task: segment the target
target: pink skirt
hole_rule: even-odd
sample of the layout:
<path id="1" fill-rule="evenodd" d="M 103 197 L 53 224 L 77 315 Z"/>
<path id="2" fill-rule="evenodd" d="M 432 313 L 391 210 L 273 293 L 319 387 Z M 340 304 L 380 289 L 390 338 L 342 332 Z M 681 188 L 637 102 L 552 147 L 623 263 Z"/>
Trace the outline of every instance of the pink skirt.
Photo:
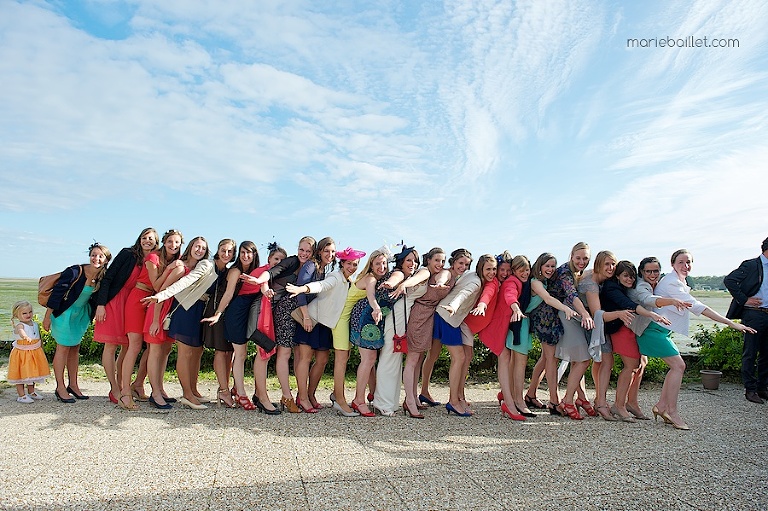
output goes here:
<path id="1" fill-rule="evenodd" d="M 635 334 L 625 326 L 623 324 L 617 333 L 610 334 L 611 341 L 613 348 L 613 352 L 624 356 L 636 359 L 640 359 L 640 354 Z"/>
<path id="2" fill-rule="evenodd" d="M 106 319 L 102 322 L 96 322 L 94 328 L 94 341 L 101 343 L 124 345 L 128 345 L 128 340 L 126 332 L 125 315 L 125 309 L 128 296 L 134 287 L 141 269 L 140 267 L 134 267 L 133 271 L 121 290 L 105 305 Z"/>
<path id="3" fill-rule="evenodd" d="M 174 340 L 167 337 L 167 331 L 162 328 L 163 321 L 170 311 L 171 306 L 175 301 L 171 299 L 168 299 L 159 304 L 154 303 L 150 304 L 145 315 L 144 330 L 144 341 L 151 344 L 161 344 L 167 342 L 174 342 Z M 154 318 L 154 312 L 156 307 L 160 307 L 159 326 L 159 333 L 155 336 L 151 335 L 149 331 Z"/>

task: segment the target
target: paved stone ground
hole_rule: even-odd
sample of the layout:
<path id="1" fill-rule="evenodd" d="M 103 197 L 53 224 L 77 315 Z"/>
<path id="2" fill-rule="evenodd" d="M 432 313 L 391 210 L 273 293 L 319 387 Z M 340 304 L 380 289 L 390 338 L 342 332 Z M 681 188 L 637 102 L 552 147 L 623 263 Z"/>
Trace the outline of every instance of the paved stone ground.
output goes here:
<path id="1" fill-rule="evenodd" d="M 427 410 L 425 421 L 403 417 L 341 418 L 329 409 L 313 416 L 288 414 L 272 417 L 239 409 L 192 410 L 177 408 L 162 414 L 143 403 L 139 412 L 125 412 L 108 402 L 105 382 L 82 382 L 82 388 L 92 399 L 67 405 L 54 401 L 51 383 L 41 386 L 46 400 L 29 405 L 15 403 L 13 387 L 0 393 L 0 475 L 0 510 L 162 510 L 166 509 L 203 510 L 267 509 L 272 510 L 496 510 L 509 509 L 684 510 L 768 510 L 768 406 L 745 402 L 741 387 L 726 384 L 717 391 L 704 391 L 698 383 L 687 386 L 681 394 L 681 412 L 693 430 L 683 433 L 659 422 L 609 423 L 597 418 L 576 421 L 542 414 L 523 423 L 501 418 L 495 400 L 495 386 L 475 386 L 467 390 L 477 414 L 470 418 L 447 416 L 443 407 Z M 658 390 L 643 391 L 641 402 L 647 414 L 658 395 Z M 434 396 L 444 401 L 448 389 L 435 388 Z M 179 387 L 169 384 L 170 395 L 179 394 Z"/>

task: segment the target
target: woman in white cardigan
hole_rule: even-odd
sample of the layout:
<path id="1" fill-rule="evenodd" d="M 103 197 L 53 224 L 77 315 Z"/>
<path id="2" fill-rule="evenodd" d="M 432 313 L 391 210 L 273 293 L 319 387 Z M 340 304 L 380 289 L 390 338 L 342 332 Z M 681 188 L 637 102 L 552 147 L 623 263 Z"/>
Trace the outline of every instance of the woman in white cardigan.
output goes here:
<path id="1" fill-rule="evenodd" d="M 197 390 L 197 382 L 201 357 L 203 349 L 200 320 L 202 319 L 204 304 L 201 299 L 216 278 L 216 274 L 213 262 L 208 259 L 209 252 L 206 240 L 202 237 L 196 237 L 191 242 L 180 259 L 184 263 L 172 270 L 166 282 L 177 280 L 154 295 L 144 298 L 143 303 L 158 303 L 174 297 L 178 303 L 171 313 L 169 333 L 169 338 L 176 341 L 178 352 L 176 368 L 183 393 L 180 403 L 190 408 L 197 409 L 208 408 L 202 403 L 209 401 Z M 162 379 L 162 375 L 151 375 L 156 379 Z"/>
<path id="2" fill-rule="evenodd" d="M 344 251 L 336 251 L 336 256 L 341 262 L 340 268 L 327 275 L 325 279 L 300 286 L 286 284 L 286 291 L 292 296 L 304 293 L 317 294 L 317 298 L 308 304 L 308 313 L 312 319 L 332 329 L 334 340 L 333 344 L 335 352 L 334 359 L 334 392 L 333 407 L 343 416 L 355 416 L 359 415 L 350 408 L 345 399 L 344 386 L 349 350 L 349 329 L 347 316 L 346 341 L 340 344 L 338 325 L 347 300 L 347 296 L 351 286 L 350 279 L 357 270 L 360 260 L 367 253 L 348 247 Z"/>
<path id="3" fill-rule="evenodd" d="M 466 412 L 470 412 L 469 405 L 465 397 L 465 383 L 468 373 L 469 366 L 473 356 L 474 335 L 463 321 L 475 306 L 481 291 L 481 277 L 478 271 L 482 272 L 482 265 L 478 263 L 479 269 L 474 272 L 467 271 L 460 276 L 455 286 L 436 308 L 436 312 L 440 318 L 452 328 L 459 331 L 462 341 L 463 359 L 455 362 L 453 356 L 450 364 L 459 363 L 459 365 L 455 370 L 459 373 L 450 384 L 451 388 L 451 394 L 455 394 L 453 406 L 457 404 Z M 458 250 L 452 254 L 452 260 L 464 258 L 465 270 L 469 268 L 472 260 L 470 252 L 460 248 L 461 254 Z"/>

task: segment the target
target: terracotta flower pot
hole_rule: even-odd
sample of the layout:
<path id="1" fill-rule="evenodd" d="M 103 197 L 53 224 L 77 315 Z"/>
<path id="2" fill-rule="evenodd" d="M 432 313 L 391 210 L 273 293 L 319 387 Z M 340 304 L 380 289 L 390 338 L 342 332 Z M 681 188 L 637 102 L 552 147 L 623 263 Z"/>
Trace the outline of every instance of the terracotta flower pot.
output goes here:
<path id="1" fill-rule="evenodd" d="M 700 370 L 701 379 L 704 389 L 711 390 L 717 390 L 719 386 L 722 375 L 722 371 L 712 370 L 708 370 Z"/>

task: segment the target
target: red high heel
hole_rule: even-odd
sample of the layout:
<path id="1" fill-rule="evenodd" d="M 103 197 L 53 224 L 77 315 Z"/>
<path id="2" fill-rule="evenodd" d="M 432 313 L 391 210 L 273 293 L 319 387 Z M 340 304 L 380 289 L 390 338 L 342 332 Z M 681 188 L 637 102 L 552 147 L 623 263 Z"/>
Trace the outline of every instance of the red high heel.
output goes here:
<path id="1" fill-rule="evenodd" d="M 524 416 L 519 414 L 513 413 L 510 411 L 506 403 L 502 403 L 500 409 L 501 407 L 502 416 L 508 416 L 510 419 L 520 421 L 524 421 L 526 420 Z"/>
<path id="2" fill-rule="evenodd" d="M 577 408 L 580 407 L 584 410 L 585 413 L 591 417 L 596 417 L 598 414 L 588 400 L 576 399 L 574 404 Z"/>
<path id="3" fill-rule="evenodd" d="M 501 391 L 499 391 L 497 395 L 497 399 L 499 403 L 500 407 L 503 401 L 503 392 Z"/>
<path id="4" fill-rule="evenodd" d="M 315 408 L 310 405 L 310 407 L 305 407 L 305 406 L 301 404 L 300 400 L 297 396 L 296 401 L 296 403 L 297 407 L 306 413 L 310 413 L 314 414 L 319 412 L 319 410 Z"/>
<path id="5" fill-rule="evenodd" d="M 312 407 L 318 410 L 322 410 L 325 406 L 319 403 L 314 397 L 310 397 L 309 401 Z"/>
<path id="6" fill-rule="evenodd" d="M 241 395 L 237 396 L 237 400 L 236 401 L 238 405 L 244 409 L 244 410 L 249 411 L 255 410 L 255 406 L 246 395 Z"/>
<path id="7" fill-rule="evenodd" d="M 375 413 L 369 410 L 366 412 L 361 410 L 359 406 L 365 406 L 364 404 L 360 405 L 358 404 L 353 400 L 350 404 L 351 408 L 362 416 L 365 417 L 375 417 Z"/>
<path id="8" fill-rule="evenodd" d="M 565 403 L 564 401 L 559 404 L 559 410 L 563 416 L 567 415 L 570 419 L 575 420 L 581 420 L 584 418 L 579 414 L 578 410 L 574 404 Z"/>
<path id="9" fill-rule="evenodd" d="M 374 399 L 374 395 L 372 392 L 368 392 L 366 400 L 367 398 L 368 403 L 372 403 L 372 402 Z"/>

